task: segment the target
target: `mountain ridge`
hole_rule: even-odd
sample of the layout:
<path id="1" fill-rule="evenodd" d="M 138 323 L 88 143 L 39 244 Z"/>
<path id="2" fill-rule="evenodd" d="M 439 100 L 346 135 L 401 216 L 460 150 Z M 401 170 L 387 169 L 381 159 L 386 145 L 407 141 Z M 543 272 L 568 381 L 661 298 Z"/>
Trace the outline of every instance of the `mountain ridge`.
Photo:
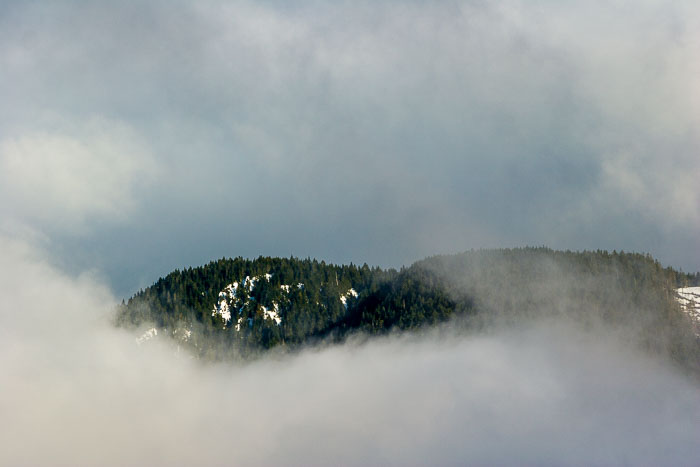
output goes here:
<path id="1" fill-rule="evenodd" d="M 310 259 L 260 257 L 253 260 L 241 258 L 215 260 L 203 266 L 174 271 L 133 296 L 119 307 L 115 320 L 119 326 L 137 328 L 152 324 L 151 334 L 170 335 L 200 358 L 213 360 L 254 357 L 274 348 L 293 349 L 320 340 L 340 341 L 353 333 L 380 334 L 393 331 L 413 331 L 451 320 L 468 329 L 479 329 L 497 322 L 515 322 L 564 316 L 587 326 L 597 322 L 632 330 L 641 345 L 670 355 L 676 360 L 695 367 L 700 354 L 691 316 L 679 303 L 678 289 L 699 284 L 700 274 L 689 274 L 662 267 L 652 256 L 633 253 L 597 251 L 572 252 L 530 247 L 513 249 L 474 250 L 458 254 L 428 257 L 400 270 L 354 265 L 337 265 Z"/>

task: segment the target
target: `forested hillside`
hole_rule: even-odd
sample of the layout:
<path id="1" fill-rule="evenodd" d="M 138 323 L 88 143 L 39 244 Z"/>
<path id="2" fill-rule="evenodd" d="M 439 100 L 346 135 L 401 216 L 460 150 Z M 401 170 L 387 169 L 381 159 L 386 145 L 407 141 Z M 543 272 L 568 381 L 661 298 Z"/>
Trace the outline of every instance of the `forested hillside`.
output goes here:
<path id="1" fill-rule="evenodd" d="M 676 287 L 698 285 L 700 277 L 665 268 L 648 255 L 612 252 L 563 252 L 540 248 L 471 251 L 456 255 L 427 258 L 399 271 L 351 265 L 338 266 L 314 260 L 290 258 L 222 259 L 203 266 L 174 272 L 137 294 L 119 307 L 116 319 L 118 325 L 128 327 L 154 326 L 155 331 L 173 337 L 200 357 L 211 359 L 247 357 L 271 348 L 294 348 L 321 338 L 339 340 L 356 331 L 371 334 L 416 329 L 455 318 L 454 323 L 466 329 L 479 329 L 494 324 L 509 324 L 524 320 L 564 317 L 586 326 L 603 324 L 627 330 L 630 337 L 651 350 L 667 353 L 685 365 L 696 366 L 700 360 L 697 338 L 687 315 L 680 310 L 675 293 Z"/>

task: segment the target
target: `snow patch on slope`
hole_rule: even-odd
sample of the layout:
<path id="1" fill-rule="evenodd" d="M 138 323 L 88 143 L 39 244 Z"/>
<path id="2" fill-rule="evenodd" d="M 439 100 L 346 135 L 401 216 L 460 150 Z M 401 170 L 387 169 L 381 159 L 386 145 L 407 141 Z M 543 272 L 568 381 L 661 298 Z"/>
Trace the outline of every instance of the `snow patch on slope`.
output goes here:
<path id="1" fill-rule="evenodd" d="M 278 326 L 281 322 L 281 318 L 278 313 L 279 309 L 277 302 L 273 302 L 273 309 L 271 310 L 262 305 L 263 315 L 264 319 L 270 319 L 275 321 Z"/>
<path id="2" fill-rule="evenodd" d="M 263 279 L 269 282 L 273 275 L 268 273 L 260 276 L 247 276 L 240 282 L 234 282 L 228 285 L 218 294 L 219 300 L 212 310 L 212 317 L 220 316 L 224 322 L 224 329 L 234 321 L 233 327 L 240 333 L 243 324 L 247 319 L 249 327 L 252 327 L 254 320 L 248 313 L 261 313 L 263 320 L 272 320 L 279 326 L 282 321 L 279 303 L 273 300 L 266 305 L 251 303 L 254 299 L 251 295 L 257 284 Z M 295 288 L 301 290 L 305 288 L 304 283 L 298 282 L 294 284 L 285 284 L 279 285 L 280 290 L 287 295 Z M 349 298 L 359 296 L 355 289 L 351 288 L 339 296 L 341 302 L 347 308 Z M 241 294 L 240 290 L 245 290 L 246 293 Z"/>
<path id="3" fill-rule="evenodd" d="M 695 326 L 696 330 L 696 335 L 700 338 L 700 287 L 685 287 L 676 289 L 676 299 L 680 304 L 683 311 L 689 315 Z"/>
<path id="4" fill-rule="evenodd" d="M 181 343 L 188 342 L 192 335 L 191 329 L 181 328 L 177 328 L 170 333 L 170 336 Z M 144 332 L 144 333 L 136 339 L 136 343 L 140 345 L 148 341 L 156 339 L 159 335 L 159 331 L 157 327 L 152 327 Z M 166 337 L 169 333 L 167 328 L 163 328 L 161 331 L 161 335 L 166 335 Z"/>
<path id="5" fill-rule="evenodd" d="M 190 338 L 192 334 L 192 331 L 188 329 L 184 329 L 180 328 L 181 329 L 176 329 L 173 333 L 173 337 L 182 341 L 187 342 Z"/>
<path id="6" fill-rule="evenodd" d="M 229 301 L 235 300 L 237 291 L 239 286 L 238 282 L 234 282 L 228 285 L 218 294 L 219 300 L 212 312 L 212 316 L 220 315 L 226 324 L 231 321 L 231 312 L 229 306 Z"/>
<path id="7" fill-rule="evenodd" d="M 344 306 L 346 309 L 347 307 L 347 299 L 351 296 L 355 298 L 358 297 L 358 293 L 352 288 L 350 288 L 345 294 L 341 294 L 340 296 L 340 300 Z"/>
<path id="8" fill-rule="evenodd" d="M 144 332 L 140 337 L 136 338 L 136 341 L 139 345 L 147 341 L 152 339 L 158 335 L 158 330 L 154 327 L 153 327 Z"/>
<path id="9" fill-rule="evenodd" d="M 246 320 L 246 316 L 241 316 L 246 308 L 250 308 L 250 303 L 256 299 L 250 296 L 258 282 L 263 279 L 269 283 L 273 274 L 267 273 L 261 276 L 246 276 L 242 283 L 234 282 L 228 285 L 218 294 L 219 300 L 212 310 L 212 317 L 220 316 L 224 322 L 224 329 L 232 321 L 232 314 L 231 310 L 237 308 L 236 314 L 240 316 L 236 319 L 235 330 L 240 332 L 242 323 Z M 272 308 L 268 308 L 264 305 L 260 305 L 264 319 L 269 319 L 275 321 L 278 326 L 282 320 L 279 314 L 279 305 L 273 301 Z M 241 289 L 246 290 L 245 300 L 240 299 L 238 291 Z M 280 288 L 287 293 L 289 293 L 290 285 L 281 285 Z M 247 317 L 249 328 L 253 325 L 253 318 Z M 254 305 L 253 308 L 256 312 L 259 308 Z"/>

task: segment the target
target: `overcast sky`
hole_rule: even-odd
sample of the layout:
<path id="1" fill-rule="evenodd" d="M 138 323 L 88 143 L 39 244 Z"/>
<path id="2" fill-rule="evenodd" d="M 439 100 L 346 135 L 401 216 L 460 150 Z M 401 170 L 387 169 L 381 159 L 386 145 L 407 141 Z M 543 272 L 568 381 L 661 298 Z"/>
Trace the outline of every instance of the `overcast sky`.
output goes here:
<path id="1" fill-rule="evenodd" d="M 396 267 L 434 253 L 455 253 L 469 248 L 538 245 L 567 249 L 620 249 L 650 253 L 669 266 L 700 270 L 700 15 L 697 1 L 445 1 L 233 2 L 183 1 L 141 2 L 0 2 L 0 221 L 4 233 L 42 244 L 57 267 L 75 273 L 89 269 L 106 279 L 118 297 L 127 296 L 175 268 L 198 265 L 223 256 L 289 255 Z"/>

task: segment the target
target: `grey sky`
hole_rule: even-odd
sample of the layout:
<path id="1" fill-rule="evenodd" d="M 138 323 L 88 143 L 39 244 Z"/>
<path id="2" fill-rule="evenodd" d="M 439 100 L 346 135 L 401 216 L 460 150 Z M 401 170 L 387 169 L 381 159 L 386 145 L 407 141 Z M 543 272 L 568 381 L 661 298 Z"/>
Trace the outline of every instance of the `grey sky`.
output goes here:
<path id="1" fill-rule="evenodd" d="M 545 244 L 557 248 L 625 249 L 651 253 L 665 263 L 688 270 L 700 270 L 700 7 L 694 1 L 310 2 L 153 2 L 96 3 L 58 2 L 3 2 L 0 8 L 0 207 L 4 231 L 29 232 L 44 239 L 55 263 L 72 272 L 93 268 L 107 278 L 118 295 L 127 295 L 176 267 L 197 265 L 222 256 L 294 255 L 397 267 L 429 254 L 483 247 Z"/>

